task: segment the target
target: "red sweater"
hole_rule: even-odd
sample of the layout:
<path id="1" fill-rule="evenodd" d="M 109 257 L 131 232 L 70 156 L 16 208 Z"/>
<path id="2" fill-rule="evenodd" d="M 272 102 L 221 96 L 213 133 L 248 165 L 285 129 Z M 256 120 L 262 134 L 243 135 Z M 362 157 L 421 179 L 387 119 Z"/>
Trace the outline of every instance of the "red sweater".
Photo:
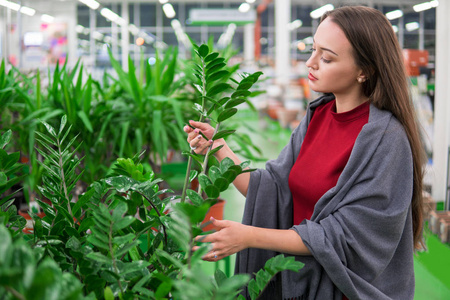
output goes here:
<path id="1" fill-rule="evenodd" d="M 362 128 L 368 122 L 369 112 L 369 101 L 364 103 L 350 111 L 342 113 L 336 113 L 336 108 L 335 99 L 322 106 L 317 107 L 310 122 L 298 157 L 291 170 L 289 178 L 289 185 L 293 198 L 293 217 L 294 225 L 298 225 L 305 219 L 310 219 L 313 213 L 315 205 L 324 193 L 336 185 L 337 181 L 349 158 L 356 139 Z"/>

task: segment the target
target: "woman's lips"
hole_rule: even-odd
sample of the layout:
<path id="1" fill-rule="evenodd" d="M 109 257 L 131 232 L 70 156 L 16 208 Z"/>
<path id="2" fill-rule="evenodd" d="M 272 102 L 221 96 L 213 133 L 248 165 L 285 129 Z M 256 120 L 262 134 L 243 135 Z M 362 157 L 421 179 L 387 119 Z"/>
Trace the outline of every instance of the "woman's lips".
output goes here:
<path id="1" fill-rule="evenodd" d="M 319 80 L 317 78 L 310 73 L 308 75 L 308 79 L 314 81 Z"/>

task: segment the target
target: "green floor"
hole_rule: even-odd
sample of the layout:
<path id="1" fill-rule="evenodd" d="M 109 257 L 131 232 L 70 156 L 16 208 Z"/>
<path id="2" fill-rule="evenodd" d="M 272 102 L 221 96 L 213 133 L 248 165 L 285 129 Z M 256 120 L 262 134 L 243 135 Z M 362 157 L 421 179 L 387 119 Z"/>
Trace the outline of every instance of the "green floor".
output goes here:
<path id="1" fill-rule="evenodd" d="M 415 300 L 446 300 L 450 299 L 450 249 L 449 245 L 442 244 L 435 235 L 427 234 L 427 243 L 428 251 L 415 254 L 415 265 L 416 289 Z M 260 147 L 265 158 L 272 159 L 276 157 L 287 142 L 290 136 L 290 130 L 280 128 L 279 124 L 259 119 L 256 115 L 244 112 L 243 117 L 251 120 L 250 125 L 254 128 L 261 128 L 262 134 L 249 133 L 254 144 Z M 221 195 L 227 202 L 225 208 L 225 219 L 241 222 L 244 207 L 245 199 L 234 187 L 231 187 Z M 223 270 L 229 267 L 232 273 L 234 269 L 235 256 L 231 256 L 229 261 L 220 261 L 218 264 L 205 262 L 205 268 L 211 271 L 211 275 L 217 266 Z M 253 163 L 252 167 L 264 167 L 264 163 Z"/>

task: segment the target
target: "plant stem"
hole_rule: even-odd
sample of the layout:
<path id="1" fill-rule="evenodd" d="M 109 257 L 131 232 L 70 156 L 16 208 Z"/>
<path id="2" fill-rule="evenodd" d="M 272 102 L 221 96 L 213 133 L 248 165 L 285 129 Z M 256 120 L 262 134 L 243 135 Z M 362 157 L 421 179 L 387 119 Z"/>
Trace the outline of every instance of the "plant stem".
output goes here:
<path id="1" fill-rule="evenodd" d="M 163 216 L 162 215 L 161 212 L 157 209 L 156 205 L 142 193 L 138 191 L 137 192 L 142 196 L 149 202 L 153 209 L 155 209 L 156 212 L 159 217 Z M 168 238 L 166 233 L 166 229 L 165 225 L 161 222 L 161 223 L 163 230 L 164 240 L 166 247 L 168 243 Z"/>
<path id="2" fill-rule="evenodd" d="M 113 229 L 112 228 L 113 224 L 111 221 L 109 231 L 109 248 L 114 269 L 115 273 L 120 277 L 119 271 L 117 267 L 116 260 L 114 254 L 114 252 L 112 242 L 113 237 L 112 234 Z M 122 296 L 124 293 L 124 292 L 120 279 L 117 280 Z"/>
<path id="3" fill-rule="evenodd" d="M 25 296 L 24 296 L 18 292 L 18 291 L 13 288 L 9 286 L 4 286 L 5 289 L 9 292 L 16 298 L 20 300 L 26 300 Z"/>
<path id="4" fill-rule="evenodd" d="M 191 156 L 189 156 L 188 160 L 188 164 L 185 177 L 181 198 L 181 203 L 185 202 L 187 187 L 189 183 L 189 179 L 192 166 L 192 160 L 193 160 Z M 202 100 L 202 104 L 201 106 L 203 111 L 205 110 L 206 94 L 206 76 L 205 71 L 206 65 L 203 58 L 201 59 L 202 63 L 202 97 L 201 95 Z M 203 113 L 202 113 L 199 118 L 199 122 L 203 122 Z M 191 154 L 195 154 L 195 150 L 191 150 L 190 152 Z"/>
<path id="5" fill-rule="evenodd" d="M 213 145 L 212 143 L 208 148 L 205 157 L 204 162 L 203 160 L 202 170 L 201 174 L 206 174 L 206 170 L 208 165 L 209 155 Z M 218 132 L 220 126 L 220 122 L 218 122 L 214 131 L 213 135 L 213 137 L 215 133 Z M 202 189 L 201 185 L 199 185 L 198 191 L 198 195 L 199 193 L 201 196 Z"/>
<path id="6" fill-rule="evenodd" d="M 59 136 L 58 134 L 57 142 L 59 158 L 59 164 L 61 177 L 63 189 L 64 189 L 64 195 L 68 202 L 67 203 L 68 211 L 71 216 L 73 216 L 72 213 L 70 205 L 70 201 L 69 197 L 65 180 L 65 175 L 63 165 L 62 157 L 60 139 L 59 141 Z"/>

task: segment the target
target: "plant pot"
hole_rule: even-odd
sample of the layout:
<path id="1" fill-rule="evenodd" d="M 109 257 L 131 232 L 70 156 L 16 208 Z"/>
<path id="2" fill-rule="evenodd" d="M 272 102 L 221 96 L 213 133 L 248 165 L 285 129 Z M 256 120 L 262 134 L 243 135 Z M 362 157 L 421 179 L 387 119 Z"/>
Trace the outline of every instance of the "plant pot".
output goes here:
<path id="1" fill-rule="evenodd" d="M 210 221 L 211 217 L 218 220 L 223 220 L 224 212 L 224 208 L 226 201 L 222 199 L 219 199 L 217 203 L 210 207 L 210 208 L 203 221 L 202 220 L 202 225 L 205 224 Z M 213 231 L 216 231 L 219 229 L 217 227 L 211 224 L 208 224 L 202 228 L 204 232 L 215 230 Z"/>
<path id="2" fill-rule="evenodd" d="M 277 110 L 277 114 L 280 125 L 284 128 L 285 128 L 289 127 L 290 123 L 295 120 L 296 120 L 298 115 L 300 111 L 299 109 L 291 109 L 281 108 Z"/>

